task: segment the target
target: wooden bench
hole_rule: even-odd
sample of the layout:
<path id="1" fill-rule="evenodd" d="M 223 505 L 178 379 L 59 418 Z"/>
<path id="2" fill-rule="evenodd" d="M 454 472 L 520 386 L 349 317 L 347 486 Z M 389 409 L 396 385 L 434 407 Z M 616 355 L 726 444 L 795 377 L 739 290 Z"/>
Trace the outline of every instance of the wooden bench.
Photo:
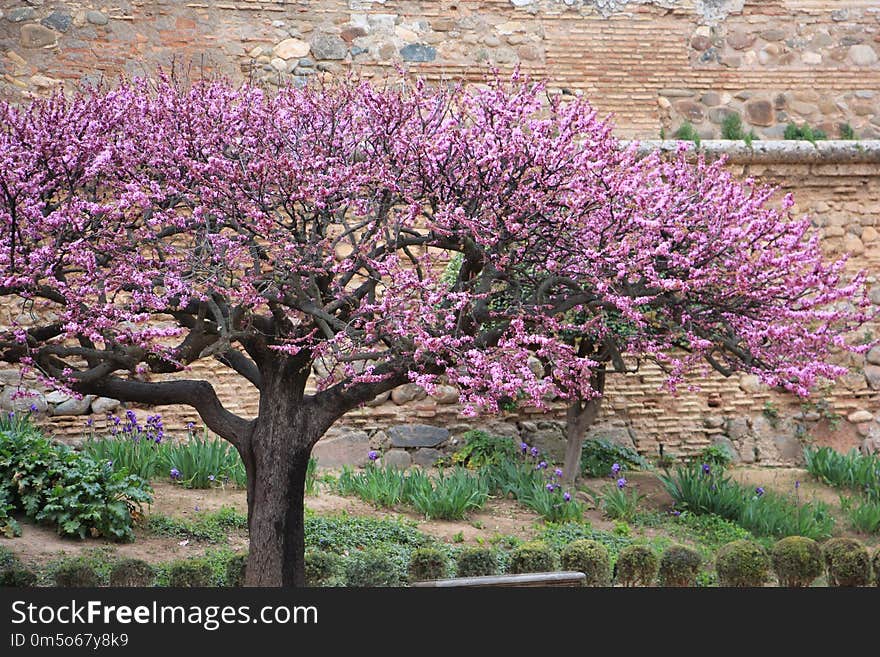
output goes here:
<path id="1" fill-rule="evenodd" d="M 454 578 L 437 580 L 415 582 L 410 585 L 416 587 L 579 587 L 584 585 L 586 576 L 583 572 L 569 571 L 562 572 L 548 572 L 507 575 Z"/>

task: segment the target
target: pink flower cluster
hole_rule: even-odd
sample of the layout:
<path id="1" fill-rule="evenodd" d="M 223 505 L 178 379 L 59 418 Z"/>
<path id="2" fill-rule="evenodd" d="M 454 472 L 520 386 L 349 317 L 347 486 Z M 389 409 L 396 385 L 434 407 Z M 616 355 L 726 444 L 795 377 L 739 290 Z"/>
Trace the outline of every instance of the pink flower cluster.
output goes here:
<path id="1" fill-rule="evenodd" d="M 59 385 L 83 386 L 115 373 L 174 372 L 211 355 L 242 373 L 266 369 L 267 358 L 321 364 L 320 389 L 349 389 L 404 378 L 431 388 L 440 373 L 459 387 L 468 410 L 496 409 L 500 399 L 519 398 L 539 407 L 554 396 L 590 398 L 590 375 L 598 361 L 629 357 L 655 361 L 667 371 L 670 388 L 706 368 L 757 373 L 765 383 L 805 394 L 820 380 L 846 372 L 832 360 L 837 351 L 865 351 L 850 336 L 871 317 L 862 274 L 847 276 L 844 261 L 826 262 L 808 219 L 791 217 L 792 199 L 772 203 L 773 190 L 735 179 L 720 163 L 637 155 L 635 147 L 624 150 L 585 100 L 548 100 L 542 86 L 516 76 L 476 88 L 385 85 L 350 82 L 269 93 L 216 80 L 182 87 L 165 78 L 124 82 L 114 89 L 36 100 L 26 107 L 0 105 L 0 293 L 29 309 L 2 338 L 2 359 L 32 367 Z M 441 275 L 451 253 L 463 254 L 453 282 Z M 586 357 L 573 344 L 585 336 L 596 348 Z M 540 359 L 544 373 L 529 368 L 529 357 Z"/>

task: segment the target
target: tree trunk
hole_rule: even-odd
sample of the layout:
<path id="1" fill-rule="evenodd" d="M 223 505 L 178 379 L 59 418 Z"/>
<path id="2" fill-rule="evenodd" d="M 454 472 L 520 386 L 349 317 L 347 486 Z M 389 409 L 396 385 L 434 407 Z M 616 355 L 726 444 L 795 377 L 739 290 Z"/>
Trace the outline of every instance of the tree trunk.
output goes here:
<path id="1" fill-rule="evenodd" d="M 245 586 L 285 587 L 304 586 L 304 508 L 305 478 L 312 447 L 326 430 L 315 418 L 321 416 L 304 399 L 297 377 L 271 375 L 276 373 L 263 373 L 259 414 L 253 433 L 242 455 L 248 475 L 248 520 L 250 543 L 245 580 Z"/>
<path id="2" fill-rule="evenodd" d="M 563 480 L 569 484 L 573 484 L 580 471 L 580 460 L 583 443 L 583 438 L 587 430 L 594 423 L 598 416 L 604 391 L 606 371 L 603 363 L 591 375 L 591 387 L 600 395 L 586 401 L 578 400 L 569 405 L 566 415 L 566 450 L 563 471 Z"/>

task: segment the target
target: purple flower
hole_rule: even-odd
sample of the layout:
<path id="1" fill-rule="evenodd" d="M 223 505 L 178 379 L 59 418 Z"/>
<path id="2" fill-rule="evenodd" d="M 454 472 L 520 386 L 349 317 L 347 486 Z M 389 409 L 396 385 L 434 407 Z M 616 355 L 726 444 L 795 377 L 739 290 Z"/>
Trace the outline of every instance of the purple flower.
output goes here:
<path id="1" fill-rule="evenodd" d="M 627 482 L 628 481 L 624 478 L 619 478 L 617 481 L 617 485 L 618 489 L 622 489 L 626 486 Z"/>
<path id="2" fill-rule="evenodd" d="M 613 475 L 617 475 L 620 471 L 621 467 L 619 463 L 614 463 L 611 468 L 611 471 Z"/>
<path id="3" fill-rule="evenodd" d="M 798 489 L 800 487 L 800 483 L 799 480 L 796 480 L 795 485 L 795 489 Z"/>
<path id="4" fill-rule="evenodd" d="M 520 448 L 523 454 L 524 454 L 528 451 L 529 447 L 526 443 L 522 442 L 520 445 Z"/>
<path id="5" fill-rule="evenodd" d="M 530 453 L 533 457 L 537 457 L 539 455 L 539 451 L 536 447 L 532 447 L 530 451 Z"/>
<path id="6" fill-rule="evenodd" d="M 38 408 L 37 408 L 36 404 L 32 403 L 29 408 L 31 412 L 37 412 Z"/>
<path id="7" fill-rule="evenodd" d="M 212 482 L 215 481 L 215 474 L 214 476 L 213 474 L 208 476 L 208 480 Z"/>
<path id="8" fill-rule="evenodd" d="M 372 450 L 368 452 L 368 457 L 370 461 L 375 461 L 379 458 L 379 454 L 376 450 Z"/>
<path id="9" fill-rule="evenodd" d="M 537 468 L 540 469 L 546 469 L 548 466 L 546 462 L 547 461 L 542 461 L 538 464 Z"/>
<path id="10" fill-rule="evenodd" d="M 759 497 L 763 496 L 765 493 L 765 489 L 764 491 L 763 487 L 758 486 L 755 490 L 756 495 Z"/>
<path id="11" fill-rule="evenodd" d="M 711 468 L 709 464 L 704 463 L 702 466 L 702 472 L 705 474 L 710 474 L 711 470 Z"/>
<path id="12" fill-rule="evenodd" d="M 10 411 L 8 414 L 8 418 L 10 419 L 14 419 L 15 415 L 15 411 Z"/>
<path id="13" fill-rule="evenodd" d="M 555 489 L 554 484 L 550 483 L 548 483 L 547 485 L 546 483 L 546 488 L 549 492 L 553 492 Z"/>
<path id="14" fill-rule="evenodd" d="M 570 493 L 566 492 L 563 494 L 563 498 L 565 502 L 569 502 L 571 500 L 571 496 Z"/>
<path id="15" fill-rule="evenodd" d="M 678 517 L 681 515 L 681 512 L 677 510 L 673 510 L 672 512 L 671 510 L 671 515 Z"/>
<path id="16" fill-rule="evenodd" d="M 175 467 L 173 467 L 170 471 L 170 475 L 171 479 L 176 480 L 180 479 L 181 475 L 179 470 Z"/>
<path id="17" fill-rule="evenodd" d="M 114 466 L 113 465 L 113 461 L 112 460 L 108 460 L 107 462 L 107 466 L 110 467 Z"/>
<path id="18" fill-rule="evenodd" d="M 86 424 L 87 427 L 92 427 L 94 422 L 92 418 L 88 418 Z"/>
<path id="19" fill-rule="evenodd" d="M 187 422 L 186 427 L 188 431 L 192 431 L 194 428 L 194 423 L 192 422 Z"/>

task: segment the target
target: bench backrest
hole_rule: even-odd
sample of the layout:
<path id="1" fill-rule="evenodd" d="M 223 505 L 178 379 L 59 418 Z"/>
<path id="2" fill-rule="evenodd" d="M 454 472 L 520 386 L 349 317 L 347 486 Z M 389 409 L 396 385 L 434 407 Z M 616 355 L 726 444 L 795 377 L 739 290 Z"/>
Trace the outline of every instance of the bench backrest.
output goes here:
<path id="1" fill-rule="evenodd" d="M 419 587 L 574 587 L 583 586 L 586 576 L 583 572 L 565 571 L 563 572 L 548 572 L 489 576 L 455 578 L 415 582 L 410 586 Z"/>

